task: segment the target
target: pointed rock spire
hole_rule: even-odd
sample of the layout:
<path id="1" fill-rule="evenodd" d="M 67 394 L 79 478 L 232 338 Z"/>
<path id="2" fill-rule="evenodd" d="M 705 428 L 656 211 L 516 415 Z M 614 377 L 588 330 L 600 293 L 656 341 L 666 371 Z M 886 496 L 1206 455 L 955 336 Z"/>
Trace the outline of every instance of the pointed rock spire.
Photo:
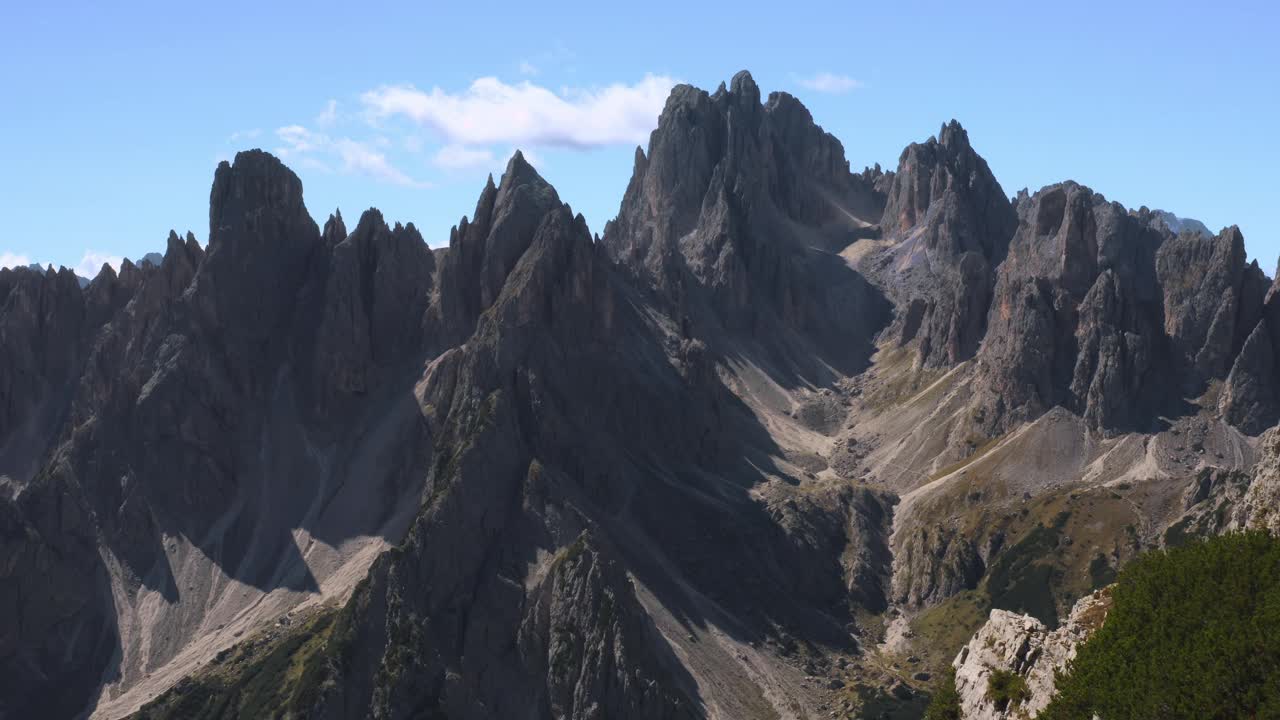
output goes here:
<path id="1" fill-rule="evenodd" d="M 473 219 L 464 218 L 450 233 L 450 249 L 443 259 L 440 272 L 441 294 L 441 313 L 446 324 L 453 332 L 469 334 L 480 314 L 494 302 L 508 275 L 528 247 L 539 224 L 548 213 L 561 207 L 559 196 L 528 162 L 521 151 L 517 150 L 509 161 L 499 184 L 495 187 L 492 175 L 488 177 L 479 197 Z"/>
<path id="2" fill-rule="evenodd" d="M 331 247 L 345 240 L 347 236 L 347 229 L 343 220 L 340 209 L 335 209 L 334 213 L 331 213 L 325 224 L 322 235 L 324 241 L 327 246 Z"/>
<path id="3" fill-rule="evenodd" d="M 227 334 L 264 341 L 273 336 L 273 329 L 293 314 L 297 292 L 303 283 L 313 251 L 322 246 L 321 233 L 303 203 L 301 180 L 275 157 L 260 150 L 238 152 L 232 165 L 224 161 L 217 167 L 210 195 L 210 227 L 207 254 L 196 282 L 196 299 L 201 315 L 210 326 L 228 328 Z"/>
<path id="4" fill-rule="evenodd" d="M 896 298 L 900 311 L 895 324 L 900 343 L 915 342 L 922 364 L 933 367 L 946 367 L 974 356 L 986 331 L 987 313 L 996 279 L 995 268 L 1003 261 L 1018 222 L 1012 205 L 984 160 L 971 147 L 966 131 L 953 119 L 924 143 L 912 143 L 902 152 L 896 172 L 885 178 L 890 186 L 880 225 L 886 238 L 902 241 L 888 252 L 904 270 L 882 280 Z"/>

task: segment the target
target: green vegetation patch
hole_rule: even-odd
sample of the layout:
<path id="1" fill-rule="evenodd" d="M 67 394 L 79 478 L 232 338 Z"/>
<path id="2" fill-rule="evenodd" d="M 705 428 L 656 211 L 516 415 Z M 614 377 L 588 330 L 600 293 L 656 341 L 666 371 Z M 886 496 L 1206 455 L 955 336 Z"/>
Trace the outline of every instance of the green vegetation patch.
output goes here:
<path id="1" fill-rule="evenodd" d="M 914 350 L 907 348 L 894 348 L 887 350 L 882 350 L 876 355 L 875 366 L 877 375 L 883 382 L 863 398 L 864 406 L 875 411 L 884 410 L 912 399 L 918 394 L 927 389 L 944 375 L 944 370 L 917 368 L 914 365 L 916 354 Z M 945 391 L 950 383 L 944 383 L 934 388 L 927 400 Z"/>
<path id="2" fill-rule="evenodd" d="M 318 701 L 323 685 L 329 676 L 327 647 L 337 612 L 329 609 L 317 614 L 295 628 L 275 634 L 267 633 L 221 653 L 212 664 L 196 675 L 185 679 L 153 701 L 143 706 L 133 718 L 137 720 L 227 720 L 238 718 L 268 718 L 282 720 L 305 717 Z"/>
<path id="3" fill-rule="evenodd" d="M 1017 543 L 1001 554 L 991 568 L 987 585 L 993 607 L 1029 614 L 1051 627 L 1056 627 L 1058 614 L 1053 591 L 1059 573 L 1053 562 L 1067 513 L 1060 513 L 1051 526 L 1038 525 Z"/>
<path id="4" fill-rule="evenodd" d="M 876 718 L 882 720 L 913 720 L 921 717 L 929 698 L 922 693 L 907 692 L 905 684 L 897 686 L 896 691 L 888 691 L 884 688 L 860 683 L 852 687 L 857 700 L 856 718 Z"/>
<path id="5" fill-rule="evenodd" d="M 1019 706 L 1030 698 L 1031 694 L 1024 677 L 1007 669 L 994 669 L 988 679 L 987 696 L 997 709 L 1004 712 L 1011 706 Z"/>
<path id="6" fill-rule="evenodd" d="M 955 684 L 955 671 L 952 667 L 939 679 L 922 720 L 962 720 L 960 697 Z"/>
<path id="7" fill-rule="evenodd" d="M 925 660 L 926 667 L 935 672 L 944 674 L 951 669 L 949 664 L 959 651 L 988 619 L 991 609 L 986 595 L 978 590 L 968 590 L 951 597 L 939 604 L 923 611 L 911 621 L 912 632 L 921 640 L 916 643 L 916 650 Z"/>
<path id="8" fill-rule="evenodd" d="M 1040 717 L 1049 720 L 1086 719 L 1097 716 L 1113 720 L 1145 718 L 1215 720 L 1280 717 L 1280 541 L 1260 531 L 1190 541 L 1178 548 L 1147 553 L 1123 569 L 1113 590 L 1113 606 L 1101 628 L 1082 647 L 1058 683 L 1058 695 Z"/>
<path id="9" fill-rule="evenodd" d="M 1179 547 L 1185 545 L 1194 538 L 1189 529 L 1192 523 L 1192 518 L 1187 517 L 1181 519 L 1167 528 L 1164 534 L 1165 543 L 1167 547 Z"/>

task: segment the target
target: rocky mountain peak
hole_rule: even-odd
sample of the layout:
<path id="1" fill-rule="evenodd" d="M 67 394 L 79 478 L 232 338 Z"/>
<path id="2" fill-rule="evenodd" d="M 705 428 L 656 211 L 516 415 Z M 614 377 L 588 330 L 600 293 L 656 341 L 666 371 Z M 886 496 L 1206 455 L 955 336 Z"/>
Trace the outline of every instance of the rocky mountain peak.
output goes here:
<path id="1" fill-rule="evenodd" d="M 731 80 L 729 93 L 735 106 L 747 113 L 756 114 L 761 104 L 761 94 L 758 86 L 748 71 L 742 70 L 735 74 Z"/>
<path id="2" fill-rule="evenodd" d="M 997 262 L 1001 259 L 1014 223 L 1009 200 L 985 161 L 972 149 L 967 132 L 957 121 L 953 120 L 941 127 L 939 134 L 922 143 L 913 143 L 902 152 L 886 204 L 883 225 L 887 236 L 904 236 L 921 223 L 927 228 L 925 240 L 930 250 L 943 252 L 955 257 L 969 251 L 976 251 Z M 939 204 L 945 217 L 930 221 L 929 210 Z"/>
<path id="3" fill-rule="evenodd" d="M 973 357 L 983 337 L 998 266 L 1003 260 L 1018 222 L 1013 206 L 985 162 L 972 148 L 966 131 L 953 119 L 925 142 L 911 144 L 902 152 L 896 172 L 875 182 L 888 184 L 887 197 L 880 224 L 884 237 L 892 242 L 885 251 L 861 265 L 874 275 L 901 309 L 892 330 L 899 343 L 915 345 L 921 365 L 944 368 Z"/>
<path id="4" fill-rule="evenodd" d="M 544 210 L 561 204 L 558 195 L 554 189 L 528 162 L 520 150 L 516 150 L 508 162 L 497 190 L 494 202 L 494 214 L 518 211 L 513 206 L 523 203 L 528 203 L 533 207 Z M 491 175 L 481 196 L 487 193 L 492 183 Z"/>
<path id="5" fill-rule="evenodd" d="M 296 294 L 304 282 L 313 254 L 322 244 L 320 232 L 303 203 L 302 184 L 298 177 L 274 156 L 258 149 L 237 153 L 234 163 L 221 162 L 216 169 L 210 197 L 210 226 L 207 255 L 195 280 L 194 304 L 209 328 L 233 327 L 233 333 L 264 340 L 293 314 Z"/>
<path id="6" fill-rule="evenodd" d="M 302 184 L 299 178 L 276 157 L 264 151 L 257 149 L 238 152 L 232 164 L 222 160 L 216 170 L 210 197 L 210 224 L 209 247 L 212 251 L 227 243 L 234 243 L 245 238 L 238 230 L 260 219 L 294 220 L 300 211 L 306 212 L 302 202 Z"/>
<path id="7" fill-rule="evenodd" d="M 172 254 L 186 254 L 189 250 L 187 242 L 176 233 L 176 231 L 171 229 L 166 240 L 166 246 L 165 251 L 160 258 L 160 262 L 163 262 L 163 257 Z M 156 263 L 157 266 L 161 263 Z"/>
<path id="8" fill-rule="evenodd" d="M 1171 339 L 1179 361 L 1186 367 L 1196 369 L 1192 381 L 1221 377 L 1227 372 L 1237 337 L 1237 315 L 1243 310 L 1240 306 L 1246 259 L 1242 233 L 1232 225 L 1213 237 L 1191 232 L 1184 232 L 1166 241 L 1157 255 L 1157 272 L 1162 281 L 1166 311 L 1164 329 Z M 1249 322 L 1241 337 L 1253 328 Z M 1256 313 L 1258 308 L 1249 308 L 1247 312 Z"/>
<path id="9" fill-rule="evenodd" d="M 635 169 L 616 219 L 607 225 L 600 243 L 608 256 L 695 325 L 707 324 L 706 333 L 741 332 L 754 327 L 758 337 L 768 336 L 774 324 L 806 329 L 812 341 L 835 344 L 835 336 L 869 339 L 882 320 L 884 304 L 855 272 L 831 253 L 868 234 L 883 206 L 882 196 L 868 179 L 851 173 L 841 144 L 815 124 L 809 111 L 791 96 L 776 92 L 762 105 L 759 88 L 745 71 L 712 95 L 686 84 L 673 88 L 646 151 L 636 153 Z M 800 277 L 820 264 L 831 281 L 822 290 L 806 284 Z M 864 312 L 850 314 L 832 309 L 836 294 L 863 305 Z M 844 366 L 867 347 L 859 339 L 853 352 L 846 339 L 840 352 Z"/>
<path id="10" fill-rule="evenodd" d="M 481 313 L 493 304 L 507 277 L 527 248 L 536 228 L 545 216 L 562 205 L 556 192 L 527 161 L 519 150 L 509 161 L 499 184 L 495 186 L 491 175 L 481 192 L 472 219 L 464 218 L 451 230 L 449 249 L 442 262 L 440 277 L 442 291 L 441 306 L 442 320 L 450 333 L 469 335 Z"/>
<path id="11" fill-rule="evenodd" d="M 1169 211 L 1157 209 L 1148 211 L 1144 206 L 1139 212 L 1146 211 L 1150 213 L 1150 222 L 1161 229 L 1165 229 L 1176 235 L 1186 231 L 1212 238 L 1213 234 L 1205 224 L 1196 219 L 1180 217 Z"/>
<path id="12" fill-rule="evenodd" d="M 937 136 L 939 145 L 951 152 L 959 154 L 970 150 L 969 138 L 967 132 L 956 119 L 952 119 L 942 126 Z"/>
<path id="13" fill-rule="evenodd" d="M 345 240 L 347 236 L 347 229 L 340 210 L 336 208 L 326 221 L 322 233 L 322 237 L 326 246 L 331 247 Z"/>

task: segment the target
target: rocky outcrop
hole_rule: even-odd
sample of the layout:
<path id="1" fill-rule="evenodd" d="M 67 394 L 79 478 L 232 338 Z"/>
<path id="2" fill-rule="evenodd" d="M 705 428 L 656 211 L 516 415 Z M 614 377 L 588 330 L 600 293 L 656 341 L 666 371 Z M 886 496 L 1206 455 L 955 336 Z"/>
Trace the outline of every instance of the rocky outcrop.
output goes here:
<path id="1" fill-rule="evenodd" d="M 315 359 L 317 400 L 333 412 L 343 407 L 341 398 L 366 394 L 377 382 L 374 376 L 381 368 L 393 368 L 419 358 L 424 342 L 424 319 L 433 287 L 436 267 L 434 255 L 413 225 L 388 227 L 379 211 L 372 209 L 363 214 L 354 232 L 347 236 L 340 216 L 332 217 L 325 227 L 326 243 L 331 243 L 323 292 L 324 306 L 317 331 Z"/>
<path id="2" fill-rule="evenodd" d="M 69 270 L 38 272 L 25 268 L 0 270 L 0 295 L 4 309 L 0 316 L 0 337 L 3 341 L 0 351 L 0 456 L 5 460 L 0 472 L 19 483 L 25 483 L 36 473 L 41 456 L 56 431 L 60 407 L 65 405 L 67 390 L 83 359 L 85 309 L 83 295 L 74 275 Z"/>
<path id="3" fill-rule="evenodd" d="M 1268 289 L 1265 276 L 1254 261 L 1246 270 L 1242 282 L 1242 307 L 1252 312 L 1242 312 L 1237 324 L 1236 339 L 1242 343 L 1219 396 L 1218 409 L 1223 417 L 1249 434 L 1256 434 L 1280 420 L 1280 337 L 1280 295 L 1275 281 Z"/>
<path id="4" fill-rule="evenodd" d="M 1003 260 L 1016 224 L 1013 208 L 984 160 L 971 147 L 967 133 L 954 119 L 925 143 L 913 143 L 904 150 L 891 183 L 881 225 L 886 238 L 896 241 L 886 253 L 866 265 L 879 269 L 878 276 L 900 308 L 892 331 L 900 344 L 915 342 L 922 365 L 945 368 L 973 357 L 985 333 L 996 268 Z"/>
<path id="5" fill-rule="evenodd" d="M 690 679 L 667 638 L 655 633 L 629 585 L 643 583 L 661 604 L 691 612 L 693 590 L 727 612 L 793 624 L 809 609 L 883 603 L 885 513 L 881 499 L 846 491 L 819 507 L 763 507 L 743 493 L 728 492 L 711 478 L 729 472 L 729 459 L 743 451 L 726 429 L 748 419 L 725 402 L 699 342 L 674 342 L 671 356 L 653 353 L 670 342 L 622 300 L 628 290 L 568 207 L 558 205 L 472 256 L 472 267 L 500 267 L 486 253 L 522 248 L 505 275 L 492 275 L 497 289 L 465 345 L 446 351 L 430 364 L 416 391 L 434 452 L 424 506 L 399 551 L 380 560 L 354 602 L 357 660 L 343 669 L 321 711 L 341 715 L 340 708 L 372 706 L 376 717 L 398 717 L 408 708 L 434 708 L 452 717 L 515 716 L 540 707 L 559 717 L 678 717 L 701 715 Z M 537 196 L 512 185 L 544 182 L 515 160 L 499 186 L 482 192 L 480 212 L 510 218 L 506 204 Z M 459 244 L 494 237 L 493 231 L 472 234 L 459 230 L 450 252 L 470 252 Z M 823 624 L 820 633 L 839 637 L 840 627 Z M 650 482 L 656 468 L 672 481 Z M 442 268 L 463 267 L 446 257 Z"/>
<path id="6" fill-rule="evenodd" d="M 521 158 L 515 158 L 497 189 L 488 185 L 480 200 L 481 221 L 460 226 L 444 264 L 443 286 L 473 290 L 471 310 L 480 312 L 476 329 L 465 346 L 446 351 L 430 364 L 416 391 L 434 456 L 426 482 L 426 501 L 399 550 L 377 561 L 368 584 L 352 599 L 354 659 L 341 666 L 334 689 L 320 701 L 318 716 L 345 717 L 347 708 L 371 707 L 374 717 L 402 717 L 408 712 L 440 712 L 452 717 L 526 716 L 532 709 L 558 717 L 684 717 L 694 710 L 665 641 L 649 628 L 602 527 L 595 526 L 596 502 L 609 503 L 606 486 L 593 501 L 583 484 L 596 473 L 609 473 L 609 443 L 602 438 L 577 446 L 591 430 L 580 424 L 597 415 L 597 434 L 607 427 L 608 406 L 585 402 L 578 395 L 597 386 L 607 365 L 600 356 L 619 329 L 612 290 L 581 216 L 573 217 L 565 205 L 546 203 L 540 218 L 527 215 L 555 195 Z"/>
<path id="7" fill-rule="evenodd" d="M 867 489 L 857 489 L 844 485 L 814 491 L 799 498 L 790 498 L 770 505 L 770 514 L 785 533 L 788 543 L 781 546 L 781 558 L 793 571 L 795 593 L 834 611 L 847 612 L 852 608 L 863 608 L 872 612 L 882 612 L 889 607 L 889 571 L 892 558 L 887 544 L 888 525 L 891 519 L 891 499 Z"/>
<path id="8" fill-rule="evenodd" d="M 956 689 L 960 699 L 961 717 L 965 720 L 1012 720 L 1018 718 L 1033 718 L 1048 705 L 1054 694 L 1056 675 L 1075 655 L 1077 649 L 1104 621 L 1111 602 L 1109 590 L 1103 589 L 1079 600 L 1059 627 L 1050 631 L 1035 618 L 997 609 L 992 611 L 990 618 L 959 653 L 954 661 Z M 1005 699 L 992 692 L 991 679 L 995 673 L 1010 674 L 1020 679 L 1026 690 L 1021 699 Z"/>
<path id="9" fill-rule="evenodd" d="M 1280 382 L 1273 340 L 1265 321 L 1260 320 L 1246 339 L 1224 383 L 1218 403 L 1218 410 L 1226 420 L 1249 434 L 1257 434 L 1273 424 L 1280 415 Z"/>
<path id="10" fill-rule="evenodd" d="M 1257 314 L 1258 308 L 1242 306 L 1247 290 L 1242 286 L 1246 264 L 1243 237 L 1237 227 L 1230 227 L 1214 238 L 1186 232 L 1163 243 L 1157 257 L 1157 272 L 1163 293 L 1165 316 L 1164 329 L 1182 366 L 1191 372 L 1188 381 L 1225 377 L 1234 351 L 1238 346 L 1239 318 L 1245 313 Z M 1243 327 L 1244 334 L 1251 331 L 1253 324 L 1249 323 Z"/>
<path id="11" fill-rule="evenodd" d="M 1280 533 L 1280 427 L 1273 427 L 1262 434 L 1259 440 L 1259 458 L 1254 467 L 1242 500 L 1236 507 L 1233 529 L 1252 528 L 1265 529 L 1273 533 Z"/>
<path id="12" fill-rule="evenodd" d="M 52 471 L 37 479 L 15 499 L 13 486 L 0 480 L 0 551 L 5 559 L 0 565 L 0 607 L 4 613 L 0 628 L 0 717 L 76 717 L 96 690 L 119 647 L 114 616 L 110 608 L 109 576 L 99 555 L 93 520 L 65 472 Z"/>
<path id="13" fill-rule="evenodd" d="M 847 373 L 866 365 L 872 337 L 887 318 L 887 305 L 875 290 L 840 258 L 830 253 L 869 233 L 883 203 L 876 173 L 851 174 L 840 143 L 818 127 L 800 103 L 785 93 L 773 93 L 763 105 L 755 81 L 743 71 L 713 94 L 685 85 L 674 88 L 645 152 L 637 148 L 635 169 L 617 218 L 607 225 L 601 243 L 610 257 L 643 286 L 652 289 L 687 336 L 700 338 L 717 351 L 744 341 L 763 344 L 771 364 L 821 380 L 821 370 L 813 355 Z"/>
<path id="14" fill-rule="evenodd" d="M 603 553 L 587 534 L 556 555 L 546 577 L 533 589 L 530 605 L 519 631 L 520 652 L 529 658 L 533 671 L 545 675 L 549 709 L 552 717 L 579 720 L 601 717 L 638 718 L 696 718 L 700 713 L 694 701 L 661 671 L 661 663 L 674 661 L 652 657 L 655 648 L 664 646 L 651 629 L 620 565 Z"/>
<path id="15" fill-rule="evenodd" d="M 264 152 L 256 150 L 237 153 L 234 164 L 223 161 L 216 170 L 210 197 L 210 227 L 207 254 L 194 281 L 190 305 L 202 331 L 219 334 L 231 355 L 254 356 L 252 345 L 276 343 L 294 318 L 297 305 L 285 299 L 296 297 L 305 280 L 316 252 L 321 246 L 320 231 L 303 204 L 301 180 L 277 159 Z"/>
<path id="16" fill-rule="evenodd" d="M 36 271 L 25 268 L 0 271 L 0 447 L 0 555 L 0 607 L 4 608 L 0 631 L 0 717 L 71 717 L 80 712 L 102 679 L 118 647 L 108 574 L 98 550 L 99 537 L 92 505 L 86 501 L 73 459 L 58 452 L 65 425 L 75 416 L 73 408 L 77 378 L 94 367 L 92 343 L 108 319 L 137 292 L 142 274 L 127 261 L 118 277 L 108 266 L 84 289 L 70 270 Z"/>
<path id="17" fill-rule="evenodd" d="M 29 705 L 5 706 L 17 716 L 71 716 L 100 692 L 100 703 L 135 685 L 272 590 L 306 592 L 318 583 L 294 539 L 302 533 L 341 547 L 346 539 L 402 533 L 405 520 L 393 520 L 414 471 L 413 453 L 386 447 L 413 438 L 412 377 L 402 383 L 402 401 L 388 395 L 392 372 L 366 368 L 411 365 L 420 351 L 423 303 L 406 295 L 429 292 L 431 252 L 411 228 L 369 227 L 345 247 L 326 246 L 302 203 L 300 181 L 274 157 L 253 150 L 218 168 L 212 188 L 210 248 L 171 232 L 162 261 L 141 266 L 125 261 L 118 275 L 106 268 L 81 291 L 69 273 L 0 277 L 8 301 L 0 320 L 13 340 L 3 381 L 25 380 L 8 404 L 22 422 L 2 429 L 0 458 L 12 558 L 4 584 L 9 612 L 0 628 L 9 677 L 26 685 Z M 307 367 L 329 368 L 339 377 L 365 377 L 365 397 L 347 402 L 340 417 L 314 417 L 315 397 L 359 394 L 325 376 L 312 383 Z M 347 559 L 341 550 L 325 562 L 334 569 Z M 38 436 L 24 437 L 23 427 L 41 427 Z"/>
<path id="18" fill-rule="evenodd" d="M 923 607 L 937 603 L 962 591 L 976 587 L 986 571 L 986 562 L 973 540 L 949 527 L 913 527 L 896 540 L 892 591 L 895 604 L 911 607 Z"/>
<path id="19" fill-rule="evenodd" d="M 1072 182 L 1046 188 L 1032 196 L 1020 195 L 1018 202 L 1019 225 L 1006 262 L 1002 265 L 989 320 L 989 333 L 979 361 L 993 401 L 984 421 L 998 432 L 1036 417 L 1057 404 L 1083 414 L 1098 427 L 1113 427 L 1127 421 L 1130 410 L 1141 406 L 1154 346 L 1159 310 L 1155 295 L 1154 255 L 1163 238 L 1119 206 Z M 1140 409 L 1132 415 L 1144 418 Z"/>
<path id="20" fill-rule="evenodd" d="M 562 205 L 554 189 L 533 170 L 521 153 L 517 152 L 509 162 L 500 187 L 495 187 L 491 176 L 479 199 L 472 219 L 465 218 L 450 232 L 449 251 L 444 257 L 441 271 L 440 312 L 443 329 L 457 343 L 471 334 L 480 315 L 496 301 L 506 278 L 528 248 L 535 231 L 547 214 Z"/>
<path id="21" fill-rule="evenodd" d="M 1151 211 L 1151 224 L 1174 235 L 1178 235 L 1184 231 L 1188 231 L 1208 238 L 1213 236 L 1212 231 L 1199 220 L 1179 217 L 1173 213 L 1159 209 Z"/>
<path id="22" fill-rule="evenodd" d="M 1000 271 L 980 362 L 984 388 L 979 423 L 987 433 L 1000 434 L 1059 405 L 1081 414 L 1091 427 L 1104 431 L 1143 429 L 1153 415 L 1174 412 L 1180 399 L 1201 394 L 1209 381 L 1224 379 L 1238 358 L 1240 368 L 1221 402 L 1224 415 L 1254 433 L 1274 412 L 1274 362 L 1262 332 L 1242 355 L 1241 350 L 1261 316 L 1266 280 L 1255 266 L 1246 266 L 1240 232 L 1233 227 L 1214 237 L 1188 233 L 1173 237 L 1143 209 L 1133 213 L 1082 186 L 1067 182 L 1018 199 L 1019 226 Z"/>

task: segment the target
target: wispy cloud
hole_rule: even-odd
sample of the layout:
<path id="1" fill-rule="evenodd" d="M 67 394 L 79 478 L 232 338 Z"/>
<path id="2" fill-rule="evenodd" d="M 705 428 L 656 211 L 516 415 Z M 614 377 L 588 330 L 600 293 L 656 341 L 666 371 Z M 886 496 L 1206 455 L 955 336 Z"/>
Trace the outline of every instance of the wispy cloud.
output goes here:
<path id="1" fill-rule="evenodd" d="M 493 166 L 496 162 L 495 154 L 489 149 L 476 149 L 454 144 L 441 147 L 435 154 L 432 160 L 436 166 L 447 170 L 468 169 L 479 167 Z"/>
<path id="2" fill-rule="evenodd" d="M 226 141 L 233 144 L 256 139 L 261 135 L 261 129 L 255 128 L 246 130 L 233 132 Z"/>
<path id="3" fill-rule="evenodd" d="M 301 125 L 291 125 L 276 129 L 276 135 L 281 141 L 286 143 L 286 147 L 281 149 L 281 154 L 299 154 L 317 151 L 329 143 L 328 136 L 318 134 Z"/>
<path id="4" fill-rule="evenodd" d="M 527 60 L 521 60 L 518 67 L 520 74 L 530 76 L 535 76 L 539 74 L 539 68 L 529 61 Z"/>
<path id="5" fill-rule="evenodd" d="M 336 141 L 334 146 L 343 163 L 344 170 L 359 172 L 377 179 L 397 185 L 417 187 L 426 187 L 430 184 L 417 181 L 392 165 L 384 153 L 374 150 L 363 143 L 345 138 Z"/>
<path id="6" fill-rule="evenodd" d="M 812 91 L 832 94 L 842 94 L 863 87 L 863 83 L 849 76 L 824 72 L 820 72 L 810 77 L 802 78 L 798 82 L 804 87 Z"/>
<path id="7" fill-rule="evenodd" d="M 30 258 L 23 254 L 15 253 L 8 251 L 4 251 L 0 253 L 0 268 L 10 268 L 23 267 L 31 263 Z"/>
<path id="8" fill-rule="evenodd" d="M 325 172 L 340 172 L 350 174 L 361 174 L 383 182 L 410 187 L 429 187 L 428 183 L 416 180 L 396 167 L 383 152 L 375 147 L 378 142 L 369 143 L 345 137 L 331 137 L 327 134 L 314 131 L 300 125 L 292 125 L 277 129 L 276 136 L 284 145 L 276 149 L 276 153 L 282 158 L 296 163 L 300 166 Z"/>
<path id="9" fill-rule="evenodd" d="M 567 89 L 560 94 L 526 81 L 513 85 L 492 77 L 478 78 L 464 91 L 452 94 L 437 87 L 425 92 L 410 85 L 380 87 L 361 95 L 368 117 L 375 122 L 388 118 L 404 117 L 439 134 L 446 143 L 472 147 L 499 144 L 582 148 L 643 143 L 654 126 L 675 80 L 666 76 L 647 75 L 635 84 L 615 84 L 596 89 Z"/>
<path id="10" fill-rule="evenodd" d="M 338 104 L 336 100 L 331 99 L 326 103 L 325 107 L 315 119 L 315 124 L 320 127 L 331 127 L 336 121 L 338 116 L 337 111 Z"/>
<path id="11" fill-rule="evenodd" d="M 118 272 L 123 258 L 118 255 L 114 255 L 93 250 L 87 250 L 80 261 L 73 269 L 78 276 L 91 280 L 97 276 L 104 264 L 109 265 Z"/>

